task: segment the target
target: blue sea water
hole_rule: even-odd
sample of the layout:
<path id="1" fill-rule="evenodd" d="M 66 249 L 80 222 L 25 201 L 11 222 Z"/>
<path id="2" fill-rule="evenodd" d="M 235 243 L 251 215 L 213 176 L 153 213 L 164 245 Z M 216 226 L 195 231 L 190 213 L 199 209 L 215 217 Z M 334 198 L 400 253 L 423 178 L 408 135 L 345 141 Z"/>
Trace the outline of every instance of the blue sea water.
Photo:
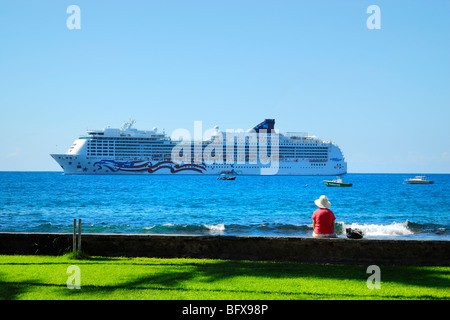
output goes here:
<path id="1" fill-rule="evenodd" d="M 450 240 L 449 209 L 450 195 L 450 174 L 431 174 L 427 176 L 436 183 L 429 185 L 411 185 L 403 182 L 416 174 L 346 174 L 343 181 L 353 183 L 353 187 L 347 188 L 326 187 L 322 180 L 336 177 L 298 176 L 238 176 L 235 181 L 218 181 L 216 176 L 148 175 L 132 176 L 92 175 L 78 176 L 64 175 L 59 172 L 0 172 L 0 232 L 73 232 L 73 218 L 82 219 L 83 233 L 182 234 L 275 236 L 312 236 L 312 212 L 317 209 L 313 201 L 323 194 L 328 196 L 336 217 L 338 237 L 345 237 L 345 227 L 361 228 L 367 238 Z"/>

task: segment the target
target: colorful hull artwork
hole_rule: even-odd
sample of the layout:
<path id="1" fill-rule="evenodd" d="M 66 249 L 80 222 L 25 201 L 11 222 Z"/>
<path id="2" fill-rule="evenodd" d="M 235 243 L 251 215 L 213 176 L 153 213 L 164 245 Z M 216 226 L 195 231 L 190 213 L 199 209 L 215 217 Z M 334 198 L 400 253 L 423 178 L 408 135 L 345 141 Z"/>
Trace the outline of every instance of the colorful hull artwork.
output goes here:
<path id="1" fill-rule="evenodd" d="M 150 161 L 135 161 L 119 162 L 112 160 L 103 160 L 94 163 L 95 170 L 98 171 L 106 170 L 110 170 L 110 172 L 116 172 L 120 171 L 125 172 L 136 172 L 145 173 L 143 172 L 153 173 L 159 170 L 164 168 L 168 169 L 173 173 L 177 173 L 183 171 L 195 171 L 203 174 L 206 169 L 206 165 L 202 163 L 203 164 L 179 164 L 172 161 L 164 161 L 158 162 L 154 164 Z"/>

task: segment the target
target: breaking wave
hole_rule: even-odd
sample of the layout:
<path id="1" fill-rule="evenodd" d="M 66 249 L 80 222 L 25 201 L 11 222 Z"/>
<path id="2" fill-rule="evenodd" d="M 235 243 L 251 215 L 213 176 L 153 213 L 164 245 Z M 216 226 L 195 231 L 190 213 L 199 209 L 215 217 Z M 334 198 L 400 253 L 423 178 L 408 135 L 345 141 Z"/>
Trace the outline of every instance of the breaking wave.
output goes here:
<path id="1" fill-rule="evenodd" d="M 220 223 L 218 224 L 205 224 L 197 225 L 175 224 L 166 224 L 159 226 L 146 227 L 142 229 L 144 229 L 146 233 L 161 233 L 163 234 L 168 233 L 199 234 L 203 233 L 216 234 L 222 234 L 225 230 L 225 225 Z"/>
<path id="2" fill-rule="evenodd" d="M 266 223 L 247 225 L 217 223 L 219 224 L 201 224 L 197 225 L 179 224 L 166 224 L 158 226 L 145 227 L 141 232 L 153 234 L 201 234 L 245 236 L 243 235 L 262 236 L 311 236 L 313 231 L 312 224 L 301 224 L 301 225 L 277 223 Z M 446 227 L 441 225 L 431 225 L 433 224 L 423 225 L 407 221 L 401 222 L 394 222 L 390 224 L 368 224 L 336 222 L 336 233 L 339 235 L 345 235 L 347 228 L 355 228 L 359 229 L 363 232 L 365 237 L 384 237 L 391 238 L 412 236 L 425 233 L 438 234 L 446 236 L 450 234 L 450 230 Z"/>
<path id="3" fill-rule="evenodd" d="M 339 223 L 341 226 L 341 233 L 345 234 L 345 230 L 348 228 L 356 229 L 360 229 L 366 237 L 377 236 L 387 237 L 392 236 L 392 237 L 413 235 L 414 233 L 408 226 L 408 221 L 399 223 L 395 222 L 391 224 L 386 225 L 370 224 L 363 224 L 353 223 L 351 224 Z"/>

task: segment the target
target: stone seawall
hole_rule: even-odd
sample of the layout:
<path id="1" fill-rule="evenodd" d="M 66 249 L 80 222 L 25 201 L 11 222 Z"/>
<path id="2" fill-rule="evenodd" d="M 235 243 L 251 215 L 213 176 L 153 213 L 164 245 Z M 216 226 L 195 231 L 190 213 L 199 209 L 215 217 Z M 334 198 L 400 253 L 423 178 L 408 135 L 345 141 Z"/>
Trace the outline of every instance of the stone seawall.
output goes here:
<path id="1" fill-rule="evenodd" d="M 440 265 L 450 265 L 450 241 L 420 240 L 349 239 L 345 238 L 329 239 L 316 239 L 309 237 L 272 237 L 226 236 L 178 235 L 106 234 L 88 234 L 82 234 L 82 251 L 93 256 L 137 257 L 184 258 L 198 258 L 240 260 L 261 260 L 351 264 Z M 72 251 L 72 234 L 66 233 L 5 233 L 0 233 L 0 254 L 15 254 L 60 255 Z"/>

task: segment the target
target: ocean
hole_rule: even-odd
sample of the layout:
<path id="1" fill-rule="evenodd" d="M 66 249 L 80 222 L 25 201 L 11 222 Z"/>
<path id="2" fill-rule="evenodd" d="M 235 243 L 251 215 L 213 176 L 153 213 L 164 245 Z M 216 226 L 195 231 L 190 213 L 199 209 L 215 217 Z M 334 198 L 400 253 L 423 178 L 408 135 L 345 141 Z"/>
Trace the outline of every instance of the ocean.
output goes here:
<path id="1" fill-rule="evenodd" d="M 71 233 L 73 229 L 73 219 L 82 219 L 82 229 L 84 233 L 174 234 L 261 236 L 312 236 L 312 214 L 317 208 L 313 201 L 326 194 L 332 204 L 331 208 L 336 217 L 338 237 L 346 237 L 345 228 L 358 228 L 362 230 L 365 238 L 450 240 L 449 208 L 450 200 L 450 174 L 429 174 L 428 178 L 436 183 L 429 185 L 409 185 L 403 181 L 418 174 L 348 174 L 342 177 L 345 182 L 353 183 L 353 187 L 341 188 L 326 187 L 323 180 L 337 178 L 322 176 L 239 176 L 233 181 L 219 181 L 216 176 L 150 175 L 133 176 L 95 175 L 76 176 L 64 175 L 60 172 L 0 172 L 0 232 L 54 232 Z"/>

